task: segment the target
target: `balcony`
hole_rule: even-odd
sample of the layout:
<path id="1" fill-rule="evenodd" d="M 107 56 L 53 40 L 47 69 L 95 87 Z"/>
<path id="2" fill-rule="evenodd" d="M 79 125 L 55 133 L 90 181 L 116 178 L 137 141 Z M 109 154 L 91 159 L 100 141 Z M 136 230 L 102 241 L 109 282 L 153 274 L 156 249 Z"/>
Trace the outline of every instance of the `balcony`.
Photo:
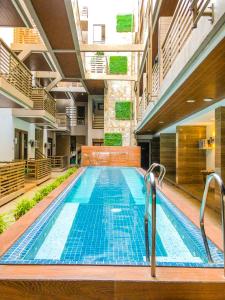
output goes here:
<path id="1" fill-rule="evenodd" d="M 0 38 L 0 101 L 0 107 L 18 107 L 31 108 L 33 107 L 33 103 L 31 99 L 32 87 L 32 74 L 28 69 L 17 57 L 4 42 Z"/>
<path id="2" fill-rule="evenodd" d="M 28 28 L 15 28 L 14 31 L 14 44 L 41 44 L 42 42 L 42 41 L 39 34 L 38 30 L 36 28 L 32 29 Z"/>
<path id="3" fill-rule="evenodd" d="M 18 118 L 20 118 L 28 122 L 33 123 L 34 123 L 39 126 L 50 127 L 48 128 L 52 129 L 56 128 L 56 101 L 45 89 L 41 88 L 33 88 L 32 91 L 31 96 L 33 103 L 33 108 L 32 110 L 26 109 L 13 109 L 13 115 Z"/>
<path id="4" fill-rule="evenodd" d="M 143 94 L 141 98 L 140 96 L 138 118 L 139 122 L 137 132 L 143 132 L 154 133 L 201 110 L 225 98 L 225 91 L 223 83 L 223 73 L 225 68 L 224 59 L 221 57 L 225 47 L 225 31 L 223 27 L 225 16 L 225 8 L 221 1 L 216 4 L 214 10 L 213 1 L 207 0 L 182 0 L 177 3 L 178 4 L 172 17 L 161 17 L 159 21 L 158 32 L 158 38 L 159 44 L 157 66 L 154 64 L 153 69 L 148 72 L 152 75 L 149 79 L 151 83 L 146 89 L 143 83 Z M 203 101 L 209 98 L 212 99 L 212 103 Z M 190 105 L 188 100 L 192 101 L 193 105 Z M 144 74 L 142 78 L 144 83 Z"/>
<path id="5" fill-rule="evenodd" d="M 70 120 L 69 116 L 65 113 L 56 113 L 56 119 L 57 127 L 58 125 L 57 131 L 68 132 L 70 132 L 71 128 L 70 124 Z"/>

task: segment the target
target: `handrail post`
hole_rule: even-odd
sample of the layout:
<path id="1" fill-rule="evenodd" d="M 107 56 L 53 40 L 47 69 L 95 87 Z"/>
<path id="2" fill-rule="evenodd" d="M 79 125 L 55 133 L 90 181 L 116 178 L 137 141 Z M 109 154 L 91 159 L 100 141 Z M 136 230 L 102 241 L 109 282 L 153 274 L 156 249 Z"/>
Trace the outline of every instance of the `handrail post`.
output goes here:
<path id="1" fill-rule="evenodd" d="M 145 230 L 145 236 L 146 256 L 146 260 L 150 263 L 149 244 L 148 230 L 149 216 L 149 200 L 150 196 L 152 200 L 152 207 L 151 211 L 152 217 L 152 237 L 151 258 L 151 275 L 152 277 L 156 277 L 156 186 L 154 173 L 150 172 L 145 179 L 146 185 L 146 195 L 145 216 L 144 220 Z"/>
<path id="2" fill-rule="evenodd" d="M 225 205 L 224 201 L 225 191 L 225 187 L 223 182 L 221 178 L 218 174 L 214 173 L 211 174 L 207 176 L 204 192 L 200 209 L 200 226 L 203 240 L 209 262 L 212 263 L 213 261 L 210 251 L 207 238 L 205 231 L 204 220 L 205 210 L 208 192 L 209 186 L 213 178 L 215 180 L 219 186 L 220 190 L 221 211 L 222 225 L 223 248 L 223 252 L 224 262 L 225 262 L 225 227 L 224 229 L 225 223 Z M 224 277 L 225 275 L 225 263 L 224 264 Z"/>

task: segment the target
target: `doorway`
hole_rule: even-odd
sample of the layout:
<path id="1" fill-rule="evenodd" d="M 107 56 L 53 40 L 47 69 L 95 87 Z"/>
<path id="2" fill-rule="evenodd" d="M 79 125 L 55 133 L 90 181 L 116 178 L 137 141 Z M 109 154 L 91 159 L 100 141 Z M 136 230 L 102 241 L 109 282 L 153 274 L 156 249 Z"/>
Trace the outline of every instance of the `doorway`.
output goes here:
<path id="1" fill-rule="evenodd" d="M 15 150 L 14 154 L 15 160 L 27 160 L 28 156 L 28 132 L 22 130 L 16 129 L 15 130 Z"/>
<path id="2" fill-rule="evenodd" d="M 49 157 L 53 156 L 53 139 L 52 138 L 48 138 L 48 143 L 47 156 Z"/>
<path id="3" fill-rule="evenodd" d="M 138 146 L 142 147 L 141 148 L 141 167 L 146 170 L 149 168 L 149 142 L 138 142 Z"/>

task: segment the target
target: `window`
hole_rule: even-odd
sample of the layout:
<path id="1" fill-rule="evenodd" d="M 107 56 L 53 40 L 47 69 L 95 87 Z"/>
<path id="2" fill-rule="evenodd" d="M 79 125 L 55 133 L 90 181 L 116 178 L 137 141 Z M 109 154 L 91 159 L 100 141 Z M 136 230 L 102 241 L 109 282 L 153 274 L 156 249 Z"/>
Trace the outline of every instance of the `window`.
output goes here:
<path id="1" fill-rule="evenodd" d="M 105 43 L 105 25 L 103 24 L 94 24 L 93 27 L 93 43 Z"/>
<path id="2" fill-rule="evenodd" d="M 85 125 L 85 106 L 77 106 L 77 125 Z"/>

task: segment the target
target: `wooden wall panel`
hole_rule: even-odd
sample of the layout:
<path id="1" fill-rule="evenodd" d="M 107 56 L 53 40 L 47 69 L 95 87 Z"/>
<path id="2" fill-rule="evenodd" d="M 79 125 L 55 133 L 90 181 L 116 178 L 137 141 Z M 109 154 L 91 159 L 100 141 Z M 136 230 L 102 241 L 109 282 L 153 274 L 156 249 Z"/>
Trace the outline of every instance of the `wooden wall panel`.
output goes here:
<path id="1" fill-rule="evenodd" d="M 166 168 L 166 175 L 175 175 L 176 173 L 176 133 L 162 133 L 164 134 L 160 134 L 160 163 L 164 165 Z"/>
<path id="2" fill-rule="evenodd" d="M 141 154 L 140 147 L 124 147 L 115 146 L 117 147 L 109 146 L 82 146 L 81 148 L 82 162 L 82 166 L 120 166 L 137 167 L 141 167 Z"/>
<path id="3" fill-rule="evenodd" d="M 205 150 L 199 149 L 198 144 L 198 140 L 206 138 L 206 126 L 177 126 L 177 142 L 176 165 L 176 181 L 178 184 L 191 183 L 202 183 L 203 181 L 201 173 L 201 169 L 206 169 L 206 154 Z"/>
<path id="4" fill-rule="evenodd" d="M 225 181 L 225 107 L 220 107 L 215 110 L 215 169 L 218 174 L 222 176 L 223 181 Z"/>
<path id="5" fill-rule="evenodd" d="M 68 160 L 68 164 L 70 164 L 70 136 L 68 135 L 56 135 L 56 156 L 67 156 Z"/>

